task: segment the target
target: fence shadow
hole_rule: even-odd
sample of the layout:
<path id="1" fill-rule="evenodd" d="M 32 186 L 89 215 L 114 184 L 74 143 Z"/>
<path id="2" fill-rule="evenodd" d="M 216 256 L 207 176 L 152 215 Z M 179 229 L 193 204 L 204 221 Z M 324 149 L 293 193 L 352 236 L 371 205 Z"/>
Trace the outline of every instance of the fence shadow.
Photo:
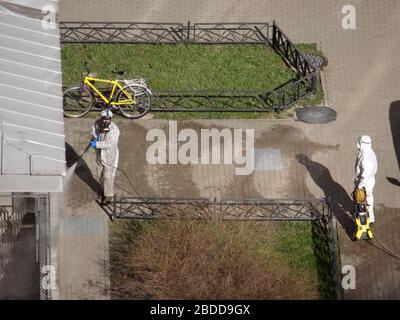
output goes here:
<path id="1" fill-rule="evenodd" d="M 330 241 L 328 232 L 327 221 L 320 220 L 313 221 L 311 230 L 312 234 L 313 245 L 313 249 L 317 264 L 317 270 L 319 283 L 318 284 L 318 289 L 321 299 L 336 299 L 336 283 L 333 275 L 332 264 L 333 259 L 332 255 L 332 251 L 330 249 Z"/>
<path id="2" fill-rule="evenodd" d="M 399 169 L 400 167 L 400 99 L 399 101 L 395 101 L 390 104 L 389 114 L 389 118 L 392 136 L 393 143 L 397 159 Z M 392 184 L 398 186 L 400 186 L 400 182 L 398 178 L 392 177 L 387 177 L 387 180 Z"/>
<path id="3" fill-rule="evenodd" d="M 308 156 L 304 154 L 296 154 L 296 158 L 299 163 L 305 166 L 314 182 L 322 189 L 326 198 L 330 200 L 330 207 L 333 213 L 333 214 L 344 229 L 349 238 L 352 239 L 355 231 L 355 224 L 352 218 L 347 212 L 351 213 L 354 209 L 354 205 L 352 200 L 343 187 L 335 181 L 333 179 L 328 169 L 323 165 L 308 158 Z"/>

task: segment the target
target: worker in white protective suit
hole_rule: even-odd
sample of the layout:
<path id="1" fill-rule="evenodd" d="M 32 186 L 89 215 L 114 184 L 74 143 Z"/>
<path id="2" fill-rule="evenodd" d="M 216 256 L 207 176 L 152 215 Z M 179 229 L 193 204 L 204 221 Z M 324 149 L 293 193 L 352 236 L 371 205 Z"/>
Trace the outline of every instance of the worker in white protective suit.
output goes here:
<path id="1" fill-rule="evenodd" d="M 355 176 L 354 183 L 356 188 L 361 188 L 365 187 L 366 191 L 366 198 L 369 215 L 371 223 L 375 221 L 373 204 L 374 206 L 373 190 L 375 183 L 375 175 L 377 171 L 377 160 L 376 155 L 372 148 L 372 141 L 370 136 L 364 135 L 358 138 L 357 146 L 359 151 L 357 157 L 355 167 Z"/>
<path id="2" fill-rule="evenodd" d="M 109 109 L 101 111 L 101 118 L 96 120 L 92 126 L 92 132 L 93 138 L 90 142 L 90 146 L 96 149 L 96 164 L 98 177 L 103 188 L 102 200 L 102 204 L 107 204 L 111 202 L 113 197 L 113 192 L 114 180 L 118 164 L 119 155 L 118 146 L 118 141 L 120 132 L 118 127 L 112 121 L 113 114 Z"/>

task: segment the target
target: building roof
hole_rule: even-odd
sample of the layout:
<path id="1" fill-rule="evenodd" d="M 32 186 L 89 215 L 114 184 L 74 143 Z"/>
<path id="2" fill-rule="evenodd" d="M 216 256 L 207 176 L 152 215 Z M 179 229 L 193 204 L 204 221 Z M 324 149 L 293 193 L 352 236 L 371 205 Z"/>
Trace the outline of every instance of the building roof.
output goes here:
<path id="1" fill-rule="evenodd" d="M 50 24 L 43 26 L 41 8 L 46 5 L 51 5 L 58 11 L 58 0 L 22 0 L 0 1 L 0 156 L 0 192 L 11 191 L 42 192 L 62 191 L 62 177 L 65 173 L 65 143 L 62 98 L 62 83 L 60 45 L 58 28 L 56 24 Z"/>

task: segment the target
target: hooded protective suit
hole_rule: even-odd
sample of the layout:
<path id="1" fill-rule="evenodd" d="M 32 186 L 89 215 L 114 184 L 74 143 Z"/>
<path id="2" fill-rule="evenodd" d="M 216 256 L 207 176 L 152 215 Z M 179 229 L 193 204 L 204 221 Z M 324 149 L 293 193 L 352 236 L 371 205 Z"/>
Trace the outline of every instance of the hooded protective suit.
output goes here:
<path id="1" fill-rule="evenodd" d="M 115 175 L 119 157 L 118 142 L 120 132 L 117 126 L 112 122 L 110 123 L 108 132 L 104 132 L 102 124 L 102 119 L 98 119 L 92 126 L 92 131 L 93 137 L 97 140 L 96 147 L 96 161 L 97 173 L 104 190 L 104 197 L 113 197 L 113 188 Z"/>
<path id="2" fill-rule="evenodd" d="M 354 182 L 356 187 L 361 188 L 365 187 L 366 191 L 366 197 L 370 221 L 374 223 L 374 213 L 373 204 L 374 206 L 373 190 L 375 183 L 375 175 L 377 171 L 377 160 L 376 155 L 372 148 L 371 139 L 367 136 L 362 136 L 359 140 L 358 146 L 359 150 L 355 166 L 355 180 Z"/>

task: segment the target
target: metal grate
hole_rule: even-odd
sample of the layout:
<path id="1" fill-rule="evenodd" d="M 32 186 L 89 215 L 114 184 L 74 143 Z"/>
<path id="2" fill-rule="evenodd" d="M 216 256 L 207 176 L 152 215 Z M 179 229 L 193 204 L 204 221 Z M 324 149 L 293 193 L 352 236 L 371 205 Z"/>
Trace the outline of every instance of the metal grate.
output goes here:
<path id="1" fill-rule="evenodd" d="M 49 200 L 49 196 L 42 196 L 35 199 L 35 205 L 36 219 L 38 239 L 38 259 L 40 291 L 40 299 L 45 300 L 49 299 L 49 291 L 47 286 L 43 286 L 44 278 L 46 274 L 46 267 L 50 265 L 50 243 L 49 239 L 50 233 L 50 229 Z"/>

